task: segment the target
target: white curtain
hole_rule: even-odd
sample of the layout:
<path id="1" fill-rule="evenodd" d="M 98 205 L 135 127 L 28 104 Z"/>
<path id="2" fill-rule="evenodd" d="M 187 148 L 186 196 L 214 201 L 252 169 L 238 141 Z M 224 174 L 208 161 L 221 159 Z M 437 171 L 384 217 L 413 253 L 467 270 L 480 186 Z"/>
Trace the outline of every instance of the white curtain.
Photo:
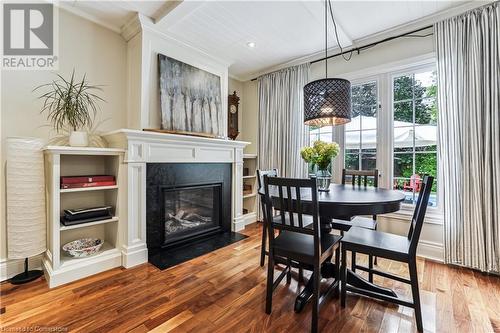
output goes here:
<path id="1" fill-rule="evenodd" d="M 259 161 L 259 168 L 264 170 L 278 168 L 280 176 L 291 177 L 305 177 L 307 172 L 305 164 L 300 155 L 300 149 L 307 144 L 308 136 L 305 132 L 305 126 L 303 122 L 303 88 L 309 81 L 309 64 L 305 64 L 288 68 L 258 77 L 259 111 L 259 147 L 258 151 Z"/>
<path id="2" fill-rule="evenodd" d="M 500 75 L 500 7 L 498 2 L 435 24 L 438 77 L 438 83 L 440 162 L 442 181 L 441 185 L 444 191 L 445 229 L 445 258 L 447 263 L 457 264 L 488 272 L 500 272 L 500 266 Z"/>

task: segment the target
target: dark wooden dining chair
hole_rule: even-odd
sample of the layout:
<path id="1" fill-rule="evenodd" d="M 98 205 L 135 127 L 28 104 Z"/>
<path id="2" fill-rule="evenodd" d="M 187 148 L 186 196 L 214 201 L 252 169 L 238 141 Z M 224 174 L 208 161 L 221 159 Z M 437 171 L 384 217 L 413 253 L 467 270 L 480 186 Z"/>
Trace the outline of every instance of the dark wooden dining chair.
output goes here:
<path id="1" fill-rule="evenodd" d="M 263 181 L 264 176 L 274 177 L 278 177 L 278 169 L 274 168 L 269 170 L 256 170 L 257 179 L 258 183 L 258 191 L 261 203 L 262 211 L 263 225 L 262 234 L 261 247 L 260 262 L 260 266 L 264 266 L 265 260 L 265 256 L 268 255 L 268 251 L 266 250 L 267 244 L 267 234 L 268 230 L 266 222 L 265 215 L 265 210 L 264 195 L 262 194 L 264 183 L 264 179 Z"/>
<path id="2" fill-rule="evenodd" d="M 355 186 L 363 186 L 367 188 L 369 179 L 373 179 L 372 183 L 373 187 L 378 188 L 378 183 L 379 173 L 377 169 L 369 170 L 354 170 L 342 169 L 342 185 L 346 185 L 347 182 Z M 353 226 L 355 226 L 372 230 L 377 230 L 377 216 L 373 214 L 371 218 L 369 218 L 360 216 L 348 217 L 345 220 L 341 219 L 332 219 L 332 229 L 340 230 L 342 235 L 346 231 L 347 231 Z M 351 261 L 351 269 L 355 272 L 357 267 L 356 254 L 352 252 Z M 369 255 L 368 262 L 370 268 L 377 264 L 377 257 Z M 373 283 L 373 274 L 369 274 L 369 281 Z M 350 180 L 346 178 L 350 176 Z"/>
<path id="3" fill-rule="evenodd" d="M 342 169 L 342 185 L 346 185 L 348 181 L 347 177 L 351 177 L 349 181 L 353 186 L 363 186 L 367 188 L 369 179 L 373 179 L 373 187 L 378 188 L 378 183 L 379 173 L 377 169 L 371 170 L 354 170 Z M 371 219 L 359 216 L 354 217 L 354 219 L 351 217 L 346 217 L 346 219 L 336 219 L 332 221 L 332 227 L 343 232 L 347 231 L 353 226 L 357 226 L 369 229 L 376 230 L 377 226 L 377 216 L 373 215 Z"/>
<path id="4" fill-rule="evenodd" d="M 312 321 L 311 332 L 318 332 L 318 315 L 320 307 L 331 291 L 339 288 L 338 279 L 334 279 L 324 294 L 320 296 L 321 264 L 330 260 L 335 252 L 337 267 L 339 266 L 340 252 L 339 247 L 341 236 L 330 234 L 321 234 L 316 181 L 315 179 L 301 179 L 270 177 L 264 175 L 266 217 L 268 220 L 269 250 L 266 299 L 266 313 L 270 315 L 272 308 L 272 295 L 274 290 L 291 268 L 290 264 L 274 281 L 274 261 L 276 257 L 286 258 L 290 262 L 296 262 L 313 271 Z M 309 199 L 307 203 L 302 201 L 302 196 L 309 193 Z M 279 215 L 272 217 L 273 208 L 279 209 Z M 270 191 L 273 187 L 276 193 L 271 197 Z M 279 234 L 275 237 L 275 230 L 281 230 Z M 338 267 L 335 275 L 339 276 Z"/>
<path id="5" fill-rule="evenodd" d="M 417 248 L 433 183 L 433 176 L 425 176 L 422 185 L 417 201 L 407 237 L 356 227 L 352 227 L 349 231 L 345 233 L 342 242 L 342 277 L 341 306 L 345 308 L 346 296 L 346 291 L 350 291 L 355 293 L 414 308 L 417 327 L 418 331 L 423 331 L 423 327 L 419 291 L 417 270 L 416 255 Z M 362 270 L 390 279 L 406 283 L 411 285 L 413 301 L 411 302 L 399 298 L 362 289 L 347 285 L 346 280 L 347 269 L 346 266 L 346 251 L 357 252 L 372 255 L 397 261 L 407 263 L 409 267 L 410 279 L 366 267 L 360 266 L 357 268 Z"/>

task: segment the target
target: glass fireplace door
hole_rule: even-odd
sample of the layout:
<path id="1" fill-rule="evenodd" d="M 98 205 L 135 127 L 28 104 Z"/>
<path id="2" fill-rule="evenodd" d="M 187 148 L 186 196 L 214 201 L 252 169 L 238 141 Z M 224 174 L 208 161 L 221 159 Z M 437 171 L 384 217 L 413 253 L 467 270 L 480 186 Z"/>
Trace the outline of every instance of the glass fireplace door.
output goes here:
<path id="1" fill-rule="evenodd" d="M 163 203 L 164 245 L 184 239 L 194 237 L 200 234 L 220 229 L 221 205 L 221 194 L 222 184 L 212 184 L 208 185 L 187 186 L 178 188 L 163 188 Z"/>

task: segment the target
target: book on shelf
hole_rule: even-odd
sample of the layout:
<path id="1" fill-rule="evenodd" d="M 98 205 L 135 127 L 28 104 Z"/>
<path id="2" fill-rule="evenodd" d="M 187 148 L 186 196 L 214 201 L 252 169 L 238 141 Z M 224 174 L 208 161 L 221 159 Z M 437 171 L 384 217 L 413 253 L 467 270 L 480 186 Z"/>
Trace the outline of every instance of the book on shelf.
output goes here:
<path id="1" fill-rule="evenodd" d="M 101 206 L 97 207 L 86 208 L 76 209 L 66 209 L 62 212 L 64 213 L 63 217 L 67 220 L 73 221 L 71 220 L 85 219 L 103 216 L 111 215 L 112 206 Z"/>
<path id="2" fill-rule="evenodd" d="M 95 207 L 76 209 L 65 209 L 61 218 L 61 223 L 66 226 L 97 221 L 108 219 L 112 218 L 112 206 L 98 206 L 100 207 Z"/>
<path id="3" fill-rule="evenodd" d="M 61 184 L 61 189 L 65 189 L 84 188 L 95 187 L 108 186 L 112 186 L 116 185 L 116 181 L 114 180 L 112 181 L 102 181 L 78 183 L 65 184 Z"/>
<path id="4" fill-rule="evenodd" d="M 111 175 L 88 175 L 84 176 L 64 176 L 60 177 L 60 183 L 63 184 L 69 184 L 88 183 L 98 182 L 109 181 L 115 181 L 115 176 Z"/>
<path id="5" fill-rule="evenodd" d="M 68 220 L 64 217 L 65 216 L 61 217 L 61 223 L 65 226 L 70 226 L 87 223 L 93 222 L 110 219 L 112 218 L 112 215 L 103 215 L 105 216 L 94 217 L 85 219 L 73 220 Z"/>

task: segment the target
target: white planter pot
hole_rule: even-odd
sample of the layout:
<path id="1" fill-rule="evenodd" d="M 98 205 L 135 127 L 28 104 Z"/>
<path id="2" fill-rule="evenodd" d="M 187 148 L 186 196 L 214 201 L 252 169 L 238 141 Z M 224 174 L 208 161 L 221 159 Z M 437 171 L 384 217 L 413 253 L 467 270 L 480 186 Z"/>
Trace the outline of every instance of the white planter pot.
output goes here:
<path id="1" fill-rule="evenodd" d="M 69 142 L 70 146 L 77 147 L 87 147 L 88 145 L 88 133 L 85 131 L 72 131 L 69 137 Z"/>

